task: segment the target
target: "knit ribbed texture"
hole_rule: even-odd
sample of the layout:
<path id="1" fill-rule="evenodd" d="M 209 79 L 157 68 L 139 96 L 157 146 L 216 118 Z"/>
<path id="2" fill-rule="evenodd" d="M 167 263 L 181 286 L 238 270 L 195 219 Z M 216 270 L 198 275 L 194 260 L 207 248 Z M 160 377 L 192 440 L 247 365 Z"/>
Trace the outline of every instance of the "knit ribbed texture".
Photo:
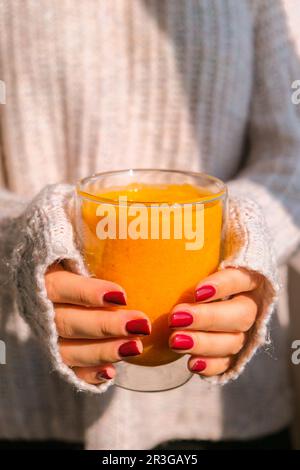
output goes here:
<path id="1" fill-rule="evenodd" d="M 85 267 L 81 256 L 76 246 L 74 232 L 71 222 L 71 215 L 68 209 L 72 203 L 75 188 L 66 185 L 48 186 L 35 198 L 22 215 L 13 224 L 14 230 L 10 230 L 9 235 L 14 237 L 15 247 L 12 252 L 10 265 L 12 269 L 13 279 L 16 289 L 15 293 L 19 311 L 29 323 L 34 333 L 39 338 L 49 357 L 54 369 L 81 391 L 95 391 L 96 387 L 90 386 L 83 381 L 79 380 L 72 370 L 63 363 L 58 348 L 58 337 L 54 321 L 55 314 L 52 303 L 47 297 L 44 278 L 46 270 L 55 262 L 64 262 L 65 268 L 82 275 L 87 276 L 88 272 Z M 101 386 L 101 391 L 105 391 L 108 384 L 106 383 Z"/>
<path id="2" fill-rule="evenodd" d="M 284 362 L 286 336 L 274 317 L 268 354 L 258 352 L 237 381 L 220 388 L 196 378 L 179 389 L 161 394 L 138 394 L 111 387 L 102 397 L 76 393 L 61 375 L 78 388 L 84 388 L 61 363 L 55 347 L 56 336 L 51 315 L 51 304 L 46 302 L 42 275 L 48 263 L 57 258 L 73 259 L 72 269 L 84 269 L 73 242 L 72 228 L 63 204 L 65 197 L 48 188 L 26 207 L 27 202 L 49 184 L 76 180 L 97 171 L 135 167 L 177 168 L 209 172 L 229 182 L 229 188 L 241 202 L 252 196 L 263 212 L 247 202 L 248 221 L 239 206 L 232 210 L 231 241 L 241 232 L 244 242 L 232 257 L 228 250 L 227 265 L 246 266 L 265 275 L 265 302 L 241 362 L 228 376 L 233 377 L 240 372 L 259 344 L 263 342 L 276 287 L 270 268 L 271 258 L 262 226 L 266 219 L 277 259 L 284 263 L 299 244 L 300 206 L 299 202 L 300 152 L 300 129 L 299 108 L 291 103 L 291 83 L 300 77 L 300 69 L 283 8 L 292 16 L 295 2 L 287 0 L 192 0 L 185 2 L 178 0 L 88 0 L 84 1 L 62 0 L 0 0 L 0 78 L 6 82 L 7 104 L 1 108 L 0 149 L 0 179 L 2 187 L 10 191 L 1 195 L 1 330 L 0 336 L 7 343 L 8 363 L 1 368 L 0 393 L 0 436 L 11 438 L 58 438 L 72 440 L 87 438 L 88 448 L 147 448 L 169 438 L 245 438 L 274 431 L 287 424 L 290 418 L 290 398 Z M 64 219 L 63 245 L 66 252 L 60 253 L 61 244 L 55 233 L 56 215 Z M 57 214 L 53 202 L 59 202 Z M 43 255 L 36 259 L 39 248 Z"/>

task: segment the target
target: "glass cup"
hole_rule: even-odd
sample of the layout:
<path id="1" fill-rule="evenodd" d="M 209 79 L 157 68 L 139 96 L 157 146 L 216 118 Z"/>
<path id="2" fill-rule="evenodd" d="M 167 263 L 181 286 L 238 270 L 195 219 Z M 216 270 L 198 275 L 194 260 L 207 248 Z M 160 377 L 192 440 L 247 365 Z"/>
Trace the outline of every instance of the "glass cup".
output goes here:
<path id="1" fill-rule="evenodd" d="M 97 174 L 79 181 L 76 190 L 76 229 L 82 253 L 91 274 L 96 277 L 118 283 L 125 289 L 127 296 L 127 308 L 142 311 L 151 319 L 152 333 L 143 339 L 143 354 L 117 363 L 117 374 L 115 382 L 118 386 L 134 391 L 160 391 L 175 388 L 187 382 L 193 376 L 187 367 L 187 355 L 178 354 L 169 348 L 169 337 L 172 331 L 169 327 L 168 318 L 173 307 L 179 303 L 194 302 L 194 292 L 196 284 L 217 269 L 220 261 L 226 214 L 227 189 L 223 182 L 207 174 L 165 170 L 132 169 Z"/>

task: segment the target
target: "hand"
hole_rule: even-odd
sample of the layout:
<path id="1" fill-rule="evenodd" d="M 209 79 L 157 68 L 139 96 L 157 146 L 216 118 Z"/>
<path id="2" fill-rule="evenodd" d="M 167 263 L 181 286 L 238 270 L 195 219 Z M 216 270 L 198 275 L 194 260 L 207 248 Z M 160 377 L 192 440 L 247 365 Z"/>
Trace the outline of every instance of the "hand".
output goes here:
<path id="1" fill-rule="evenodd" d="M 199 373 L 204 376 L 212 376 L 222 374 L 233 364 L 237 354 L 241 351 L 247 339 L 247 332 L 254 324 L 257 314 L 261 295 L 258 287 L 262 276 L 243 269 L 228 268 L 210 275 L 196 286 L 195 297 L 197 303 L 176 305 L 169 316 L 169 326 L 176 329 L 170 337 L 170 348 L 178 353 L 191 354 L 188 364 L 189 369 L 195 373 Z M 219 299 L 231 297 L 225 301 Z"/>
<path id="2" fill-rule="evenodd" d="M 105 379 L 112 379 L 115 375 L 115 369 L 112 363 L 119 361 L 125 357 L 141 354 L 143 348 L 142 343 L 138 336 L 150 334 L 150 322 L 145 314 L 139 311 L 123 309 L 119 307 L 126 304 L 126 294 L 120 286 L 112 282 L 82 276 L 65 271 L 61 265 L 53 265 L 46 274 L 45 279 L 48 298 L 54 303 L 55 315 L 55 321 L 59 338 L 59 350 L 64 363 L 73 369 L 74 373 L 81 379 L 91 384 L 99 384 Z"/>

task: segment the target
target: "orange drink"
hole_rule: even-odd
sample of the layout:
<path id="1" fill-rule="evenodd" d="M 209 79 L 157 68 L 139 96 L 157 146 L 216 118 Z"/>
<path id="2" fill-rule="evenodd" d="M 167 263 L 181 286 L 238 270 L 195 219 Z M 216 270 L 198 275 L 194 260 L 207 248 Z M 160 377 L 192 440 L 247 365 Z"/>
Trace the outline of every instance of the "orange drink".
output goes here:
<path id="1" fill-rule="evenodd" d="M 87 265 L 91 273 L 98 278 L 112 281 L 119 284 L 125 289 L 127 296 L 127 308 L 145 312 L 151 320 L 152 326 L 151 336 L 142 338 L 144 349 L 141 355 L 127 361 L 133 364 L 150 367 L 161 366 L 177 360 L 180 356 L 169 349 L 168 342 L 170 331 L 168 324 L 168 315 L 176 304 L 184 302 L 194 302 L 194 292 L 196 284 L 209 274 L 217 270 L 220 258 L 225 195 L 225 188 L 219 180 L 213 179 L 213 184 L 209 185 L 204 177 L 206 184 L 202 184 L 202 179 L 197 175 L 157 170 L 159 174 L 175 174 L 174 178 L 169 176 L 159 181 L 152 177 L 141 177 L 148 170 L 136 170 L 135 179 L 116 177 L 86 180 L 77 189 L 80 202 L 78 213 L 80 221 L 80 234 L 82 251 Z M 112 172 L 111 176 L 119 174 L 123 172 Z M 186 176 L 180 179 L 177 174 Z"/>

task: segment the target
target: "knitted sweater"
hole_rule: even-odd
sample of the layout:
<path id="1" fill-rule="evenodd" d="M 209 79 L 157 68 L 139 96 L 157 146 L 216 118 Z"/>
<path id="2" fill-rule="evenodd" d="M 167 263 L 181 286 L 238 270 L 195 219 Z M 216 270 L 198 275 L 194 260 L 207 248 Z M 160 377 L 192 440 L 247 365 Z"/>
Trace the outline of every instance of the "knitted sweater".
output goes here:
<path id="1" fill-rule="evenodd" d="M 6 365 L 0 366 L 0 438 L 83 440 L 88 448 L 114 449 L 147 448 L 167 439 L 212 439 L 247 438 L 273 432 L 287 424 L 291 417 L 290 391 L 285 367 L 286 330 L 277 314 L 269 321 L 278 290 L 275 262 L 284 264 L 300 242 L 300 109 L 291 102 L 291 83 L 300 77 L 300 68 L 288 19 L 295 5 L 294 0 L 163 0 L 50 0 L 0 0 L 0 79 L 6 83 L 6 104 L 1 106 L 0 159 L 1 206 L 0 337 L 6 343 Z M 46 295 L 43 273 L 52 262 L 61 260 L 69 270 L 88 275 L 77 247 L 72 224 L 72 184 L 79 178 L 95 172 L 129 167 L 177 168 L 211 173 L 227 181 L 231 196 L 225 255 L 220 267 L 241 266 L 263 274 L 263 297 L 256 323 L 234 367 L 222 376 L 204 382 L 196 377 L 178 389 L 155 394 L 126 391 L 106 382 L 98 387 L 85 385 L 62 362 L 58 351 L 53 307 Z"/>

